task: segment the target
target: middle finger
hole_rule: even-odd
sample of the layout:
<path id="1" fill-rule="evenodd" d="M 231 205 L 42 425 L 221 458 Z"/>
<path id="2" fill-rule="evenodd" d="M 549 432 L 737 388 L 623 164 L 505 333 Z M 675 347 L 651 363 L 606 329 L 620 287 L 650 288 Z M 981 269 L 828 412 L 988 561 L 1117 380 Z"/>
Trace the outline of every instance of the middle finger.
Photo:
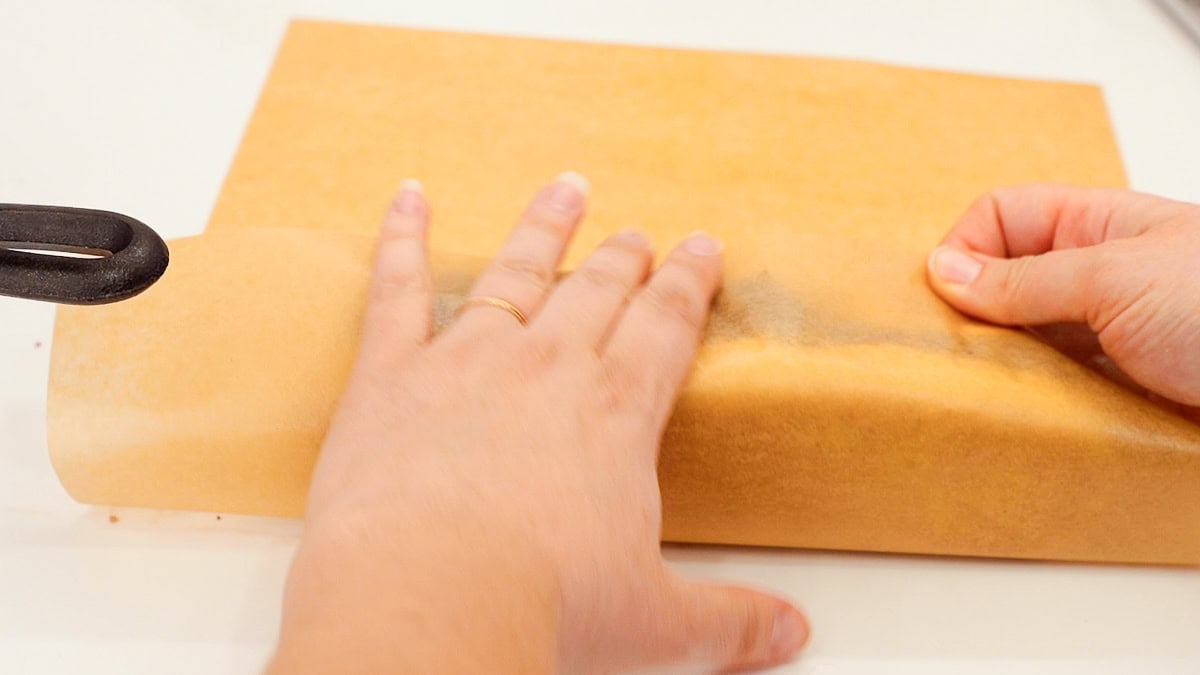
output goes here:
<path id="1" fill-rule="evenodd" d="M 554 282 L 559 264 L 585 210 L 588 182 L 582 175 L 567 171 L 539 191 L 497 256 L 473 286 L 467 300 L 488 298 L 510 304 L 528 319 L 534 316 Z M 497 303 L 468 305 L 450 331 L 482 333 L 519 327 L 517 318 Z"/>

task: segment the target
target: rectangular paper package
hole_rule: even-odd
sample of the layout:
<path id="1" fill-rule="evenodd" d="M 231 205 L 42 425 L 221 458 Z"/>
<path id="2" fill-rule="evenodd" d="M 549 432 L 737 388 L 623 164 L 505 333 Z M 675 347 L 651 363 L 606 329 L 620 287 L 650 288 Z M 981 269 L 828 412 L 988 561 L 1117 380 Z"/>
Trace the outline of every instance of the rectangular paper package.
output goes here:
<path id="1" fill-rule="evenodd" d="M 1092 86 L 956 74 L 839 60 L 577 43 L 298 21 L 289 29 L 204 235 L 172 243 L 172 264 L 162 282 L 133 300 L 107 307 L 61 308 L 56 328 L 49 399 L 51 456 L 64 485 L 77 500 L 92 503 L 298 516 L 319 443 L 354 354 L 373 241 L 383 207 L 401 177 L 420 177 L 433 202 L 439 312 L 447 317 L 537 187 L 564 168 L 584 172 L 594 183 L 591 210 L 566 265 L 572 266 L 606 235 L 626 227 L 642 228 L 661 250 L 694 229 L 708 230 L 726 242 L 726 278 L 696 367 L 665 436 L 660 463 L 666 540 L 676 541 L 1029 558 L 1185 564 L 1200 563 L 1200 431 L 1021 331 L 969 321 L 941 303 L 924 284 L 924 258 L 973 199 L 994 186 L 1034 180 L 1121 187 L 1125 180 L 1100 91 Z"/>

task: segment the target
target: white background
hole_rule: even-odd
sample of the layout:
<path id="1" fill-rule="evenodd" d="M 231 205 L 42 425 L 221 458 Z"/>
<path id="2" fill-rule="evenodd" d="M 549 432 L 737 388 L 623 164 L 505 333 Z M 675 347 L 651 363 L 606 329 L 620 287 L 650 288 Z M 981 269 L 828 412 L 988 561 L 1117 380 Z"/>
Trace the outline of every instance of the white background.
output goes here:
<path id="1" fill-rule="evenodd" d="M 377 0 L 51 1 L 0 0 L 0 201 L 85 206 L 127 212 L 172 237 L 201 232 L 289 17 L 300 16 L 579 39 L 850 57 L 991 74 L 1091 82 L 1103 85 L 1131 181 L 1139 189 L 1200 202 L 1200 50 L 1153 5 L 1144 0 L 847 1 L 719 0 L 496 0 Z M 45 445 L 44 402 L 53 308 L 0 298 L 0 673 L 252 673 L 261 665 L 275 636 L 282 578 L 299 529 L 294 521 L 87 508 L 71 503 L 52 476 Z M 1200 673 L 1200 570 L 937 559 L 899 556 L 672 547 L 667 557 L 690 574 L 755 583 L 789 594 L 808 609 L 817 631 L 807 655 L 784 673 Z"/>

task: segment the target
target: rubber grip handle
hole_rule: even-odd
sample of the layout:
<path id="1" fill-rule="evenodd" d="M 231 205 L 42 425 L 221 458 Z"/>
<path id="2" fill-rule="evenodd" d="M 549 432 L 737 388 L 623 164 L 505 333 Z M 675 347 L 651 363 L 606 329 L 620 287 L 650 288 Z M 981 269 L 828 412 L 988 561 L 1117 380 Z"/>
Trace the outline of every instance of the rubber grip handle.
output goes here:
<path id="1" fill-rule="evenodd" d="M 169 259 L 168 249 L 161 237 L 145 224 L 128 216 L 108 211 L 66 207 L 8 204 L 0 204 L 0 294 L 28 299 L 67 304 L 99 304 L 115 302 L 135 296 L 156 282 L 166 270 Z M 79 257 L 56 255 L 52 252 L 89 256 Z"/>

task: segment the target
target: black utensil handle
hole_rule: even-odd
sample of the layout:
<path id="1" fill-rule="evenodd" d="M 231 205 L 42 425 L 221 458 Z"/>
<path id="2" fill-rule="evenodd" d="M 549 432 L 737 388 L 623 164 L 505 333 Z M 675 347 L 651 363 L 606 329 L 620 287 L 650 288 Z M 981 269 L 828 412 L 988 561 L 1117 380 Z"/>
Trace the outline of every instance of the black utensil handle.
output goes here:
<path id="1" fill-rule="evenodd" d="M 162 276 L 168 264 L 169 256 L 166 244 L 151 228 L 133 218 L 113 212 L 79 208 L 10 204 L 0 204 L 0 294 L 36 300 L 69 304 L 101 304 L 127 299 L 145 290 Z M 74 257 L 28 252 L 32 250 L 88 255 L 92 257 Z"/>

